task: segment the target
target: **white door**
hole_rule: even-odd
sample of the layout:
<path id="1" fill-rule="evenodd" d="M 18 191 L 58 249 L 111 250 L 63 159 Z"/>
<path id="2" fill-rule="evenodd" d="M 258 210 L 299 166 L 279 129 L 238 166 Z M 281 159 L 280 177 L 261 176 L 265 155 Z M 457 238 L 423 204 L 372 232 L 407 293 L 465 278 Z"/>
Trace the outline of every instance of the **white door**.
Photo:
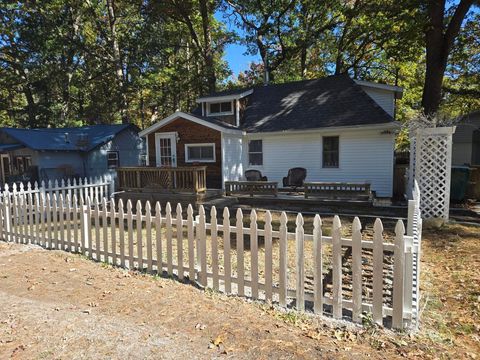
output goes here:
<path id="1" fill-rule="evenodd" d="M 156 167 L 177 167 L 176 150 L 176 133 L 155 133 L 156 145 Z"/>

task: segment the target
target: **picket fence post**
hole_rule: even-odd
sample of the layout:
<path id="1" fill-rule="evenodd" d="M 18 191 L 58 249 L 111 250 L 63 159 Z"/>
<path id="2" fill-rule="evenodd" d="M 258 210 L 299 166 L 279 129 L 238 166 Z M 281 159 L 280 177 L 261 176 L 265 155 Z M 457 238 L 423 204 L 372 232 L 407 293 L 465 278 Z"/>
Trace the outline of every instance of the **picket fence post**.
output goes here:
<path id="1" fill-rule="evenodd" d="M 171 207 L 170 202 L 167 202 L 165 212 L 166 210 L 165 224 L 166 222 L 166 241 L 167 263 L 167 270 L 169 276 L 173 275 L 173 261 L 172 238 L 172 220 Z"/>
<path id="2" fill-rule="evenodd" d="M 237 261 L 237 280 L 238 296 L 245 296 L 244 287 L 244 246 L 243 223 L 243 215 L 242 210 L 238 207 L 236 215 L 236 239 Z"/>
<path id="3" fill-rule="evenodd" d="M 257 223 L 257 214 L 255 210 L 256 209 L 252 209 L 250 215 L 250 244 L 251 266 L 251 292 L 253 300 L 258 298 L 258 246 Z"/>
<path id="4" fill-rule="evenodd" d="M 314 243 L 313 245 L 314 267 L 314 312 L 317 314 L 323 314 L 323 259 L 322 236 L 322 228 L 321 230 L 322 222 L 320 217 L 317 213 L 314 218 L 314 222 L 313 239 Z"/>
<path id="5" fill-rule="evenodd" d="M 374 225 L 373 246 L 373 315 L 373 319 L 375 323 L 379 324 L 383 324 L 383 263 L 384 259 L 383 242 L 383 225 L 380 219 L 376 218 Z"/>
<path id="6" fill-rule="evenodd" d="M 142 242 L 143 238 L 142 229 L 142 205 L 140 201 L 141 200 L 137 200 L 136 209 L 136 224 L 137 246 L 137 263 L 138 269 L 139 271 L 143 271 L 143 246 Z"/>
<path id="7" fill-rule="evenodd" d="M 152 244 L 152 233 L 151 228 L 152 230 L 151 222 L 152 224 L 151 210 L 151 206 L 150 201 L 146 200 L 145 211 L 145 225 L 146 230 L 147 264 L 147 272 L 152 273 L 153 269 L 153 265 Z"/>
<path id="8" fill-rule="evenodd" d="M 265 214 L 264 238 L 265 254 L 265 296 L 267 301 L 271 301 L 273 296 L 273 292 L 272 269 L 273 265 L 272 254 L 272 217 L 271 212 L 267 210 Z"/>
<path id="9" fill-rule="evenodd" d="M 297 310 L 301 311 L 305 311 L 305 287 L 304 283 L 305 281 L 304 258 L 304 220 L 302 214 L 298 212 L 296 220 L 296 232 L 295 234 L 296 248 L 296 306 Z"/>
<path id="10" fill-rule="evenodd" d="M 159 275 L 163 273 L 162 245 L 161 238 L 162 240 L 161 231 L 162 224 L 161 211 L 161 206 L 159 202 L 157 200 L 155 207 L 155 220 L 156 242 L 156 248 L 157 270 L 157 274 Z"/>
<path id="11" fill-rule="evenodd" d="M 176 227 L 177 249 L 177 274 L 178 278 L 182 281 L 184 277 L 183 258 L 183 214 L 182 216 L 183 211 L 182 207 L 180 203 L 178 203 L 176 209 Z"/>
<path id="12" fill-rule="evenodd" d="M 84 199 L 82 195 L 80 198 L 81 220 L 81 236 L 82 238 L 81 243 L 82 243 L 81 247 L 84 255 L 86 255 L 88 250 L 91 246 L 90 244 L 91 242 L 89 226 L 90 221 L 88 208 L 89 204 L 89 200 L 87 197 L 87 204 L 84 204 Z"/>
<path id="13" fill-rule="evenodd" d="M 189 274 L 189 278 L 190 282 L 195 282 L 195 237 L 194 230 L 195 232 L 194 224 L 193 209 L 190 203 L 187 208 L 187 228 L 188 248 L 188 252 Z"/>
<path id="14" fill-rule="evenodd" d="M 8 242 L 12 241 L 12 237 L 11 233 L 12 231 L 11 220 L 12 222 L 11 215 L 11 207 L 10 194 L 8 184 L 5 185 L 4 195 L 3 200 L 4 198 L 4 232 L 6 232 L 6 238 Z"/>
<path id="15" fill-rule="evenodd" d="M 353 305 L 352 314 L 352 318 L 353 322 L 360 323 L 362 322 L 361 316 L 362 314 L 362 243 L 361 224 L 359 218 L 355 217 L 352 224 L 352 294 Z"/>
<path id="16" fill-rule="evenodd" d="M 343 300 L 342 293 L 342 257 L 341 234 L 341 224 L 340 219 L 336 214 L 333 219 L 332 238 L 332 260 L 333 274 L 332 278 L 333 312 L 333 317 L 336 319 L 341 319 L 342 317 Z"/>
<path id="17" fill-rule="evenodd" d="M 279 251 L 280 255 L 279 264 L 279 302 L 280 306 L 285 307 L 287 306 L 287 268 L 287 223 L 288 219 L 286 213 L 282 212 L 280 217 L 279 240 Z"/>
<path id="18" fill-rule="evenodd" d="M 213 289 L 219 291 L 219 271 L 218 262 L 219 264 L 218 255 L 218 239 L 217 235 L 218 231 L 217 216 L 217 211 L 215 207 L 216 206 L 212 206 L 211 211 L 211 221 L 210 219 L 211 227 L 211 240 L 212 262 L 212 273 Z"/>
<path id="19" fill-rule="evenodd" d="M 404 282 L 405 248 L 404 237 L 405 229 L 402 221 L 398 219 L 395 229 L 394 267 L 393 278 L 393 306 L 392 327 L 396 329 L 402 329 L 403 327 L 404 295 Z"/>
<path id="20" fill-rule="evenodd" d="M 122 198 L 120 198 L 118 202 L 118 216 L 119 232 L 119 236 L 120 258 L 120 265 L 123 269 L 125 266 L 125 219 L 124 206 Z"/>
<path id="21" fill-rule="evenodd" d="M 205 211 L 203 205 L 200 205 L 199 210 L 199 218 L 198 235 L 199 239 L 200 257 L 200 283 L 203 287 L 207 287 L 207 268 L 206 245 L 206 226 Z"/>
<path id="22" fill-rule="evenodd" d="M 224 258 L 224 273 L 225 277 L 224 284 L 226 293 L 229 294 L 231 293 L 231 241 L 230 218 L 230 213 L 228 207 L 225 207 L 223 213 L 223 236 Z"/>

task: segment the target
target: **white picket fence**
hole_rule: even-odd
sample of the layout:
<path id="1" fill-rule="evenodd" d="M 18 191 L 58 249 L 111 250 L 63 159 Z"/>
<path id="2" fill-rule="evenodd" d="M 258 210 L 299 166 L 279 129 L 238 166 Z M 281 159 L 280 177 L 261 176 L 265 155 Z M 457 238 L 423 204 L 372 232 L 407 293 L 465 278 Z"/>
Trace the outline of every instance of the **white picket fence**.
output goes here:
<path id="1" fill-rule="evenodd" d="M 0 191 L 0 197 L 8 193 L 11 197 L 16 194 L 20 193 L 27 197 L 30 194 L 38 194 L 42 193 L 45 197 L 48 193 L 52 199 L 54 193 L 58 199 L 62 195 L 64 199 L 68 196 L 72 199 L 74 195 L 78 199 L 81 197 L 85 198 L 90 198 L 92 202 L 101 202 L 104 197 L 108 198 L 111 197 L 114 192 L 115 185 L 112 177 L 108 175 L 107 176 L 84 178 L 63 179 L 59 181 L 57 180 L 53 181 L 49 180 L 48 182 L 42 181 L 39 185 L 37 181 L 33 183 L 28 182 L 25 186 L 23 183 L 9 185 L 7 184 L 4 185 L 4 191 Z"/>
<path id="2" fill-rule="evenodd" d="M 330 315 L 337 319 L 351 319 L 355 322 L 362 322 L 362 313 L 371 313 L 375 322 L 401 329 L 413 324 L 418 318 L 418 278 L 420 253 L 421 223 L 418 200 L 412 200 L 409 209 L 408 231 L 406 235 L 402 220 L 396 223 L 394 241 L 389 243 L 384 235 L 382 220 L 375 219 L 372 241 L 365 239 L 359 218 L 355 218 L 351 227 L 351 238 L 342 237 L 342 225 L 338 216 L 334 217 L 330 236 L 326 235 L 320 216 L 315 216 L 311 233 L 306 233 L 302 214 L 296 215 L 295 232 L 288 232 L 289 221 L 285 212 L 281 213 L 278 224 L 272 220 L 272 213 L 266 211 L 264 220 L 260 222 L 254 209 L 245 219 L 241 209 L 237 210 L 235 219 L 231 219 L 229 208 L 224 209 L 223 218 L 219 219 L 215 206 L 211 210 L 209 223 L 202 205 L 196 217 L 190 204 L 185 215 L 179 203 L 174 214 L 168 202 L 163 210 L 158 202 L 153 210 L 148 201 L 144 209 L 139 201 L 134 208 L 129 199 L 125 208 L 121 200 L 116 204 L 104 197 L 101 202 L 90 202 L 90 192 L 84 200 L 85 192 L 74 193 L 31 191 L 10 192 L 7 188 L 0 200 L 0 239 L 21 243 L 33 243 L 48 249 L 59 249 L 83 254 L 89 258 L 122 267 L 154 273 L 166 273 L 182 281 L 186 279 L 221 292 L 276 302 L 283 307 L 294 305 L 297 310 L 311 309 L 314 313 Z M 349 247 L 348 265 L 342 258 Z"/>

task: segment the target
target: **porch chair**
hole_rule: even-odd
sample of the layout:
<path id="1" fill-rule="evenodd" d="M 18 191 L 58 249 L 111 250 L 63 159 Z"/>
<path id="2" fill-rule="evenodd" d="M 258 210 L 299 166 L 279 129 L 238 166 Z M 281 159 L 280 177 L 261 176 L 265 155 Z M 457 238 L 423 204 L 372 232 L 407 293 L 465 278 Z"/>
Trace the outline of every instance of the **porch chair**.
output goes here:
<path id="1" fill-rule="evenodd" d="M 295 189 L 298 187 L 302 187 L 306 178 L 307 174 L 307 170 L 305 168 L 297 167 L 289 169 L 287 177 L 283 177 L 283 187 L 292 187 Z"/>
<path id="2" fill-rule="evenodd" d="M 252 170 L 254 169 L 245 171 L 245 177 L 247 181 L 268 181 L 268 179 L 266 176 L 262 176 L 262 173 L 258 170 Z"/>

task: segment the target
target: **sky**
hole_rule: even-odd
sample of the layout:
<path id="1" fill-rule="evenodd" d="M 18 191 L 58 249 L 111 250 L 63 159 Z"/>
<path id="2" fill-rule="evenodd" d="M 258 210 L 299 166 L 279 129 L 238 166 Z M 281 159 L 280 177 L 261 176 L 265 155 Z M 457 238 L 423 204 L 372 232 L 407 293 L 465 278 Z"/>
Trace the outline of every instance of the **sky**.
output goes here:
<path id="1" fill-rule="evenodd" d="M 245 54 L 247 50 L 246 46 L 239 44 L 230 44 L 225 47 L 225 54 L 224 58 L 228 63 L 232 71 L 234 76 L 236 76 L 242 71 L 248 69 L 251 62 L 256 62 L 260 61 L 260 55 L 247 55 Z M 215 18 L 226 25 L 228 31 L 233 31 L 242 36 L 243 31 L 230 21 L 226 21 L 223 17 L 223 13 L 218 10 L 215 14 Z"/>

